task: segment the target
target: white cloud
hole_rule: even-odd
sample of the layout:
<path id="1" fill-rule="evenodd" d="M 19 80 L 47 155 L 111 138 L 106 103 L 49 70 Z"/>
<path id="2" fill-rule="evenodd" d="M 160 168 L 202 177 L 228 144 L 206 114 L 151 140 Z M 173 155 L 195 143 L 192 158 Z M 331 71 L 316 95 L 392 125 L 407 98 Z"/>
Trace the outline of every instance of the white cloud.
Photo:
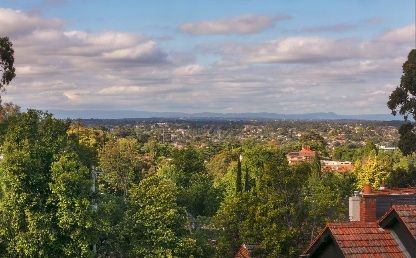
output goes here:
<path id="1" fill-rule="evenodd" d="M 413 43 L 414 45 L 415 39 L 415 26 L 416 25 L 412 24 L 407 25 L 407 26 L 390 30 L 386 31 L 380 38 L 379 40 L 383 42 L 391 43 L 396 44 L 403 44 Z"/>
<path id="2" fill-rule="evenodd" d="M 174 74 L 180 76 L 190 76 L 195 75 L 202 72 L 204 69 L 204 67 L 198 64 L 190 64 L 192 65 L 188 65 L 176 68 L 174 71 Z"/>
<path id="3" fill-rule="evenodd" d="M 92 32 L 76 30 L 66 31 L 62 21 L 32 15 L 8 9 L 0 9 L 0 13 L 7 13 L 15 22 L 4 31 L 11 35 L 15 50 L 17 77 L 8 88 L 4 99 L 25 106 L 49 109 L 120 109 L 160 111 L 229 111 L 240 112 L 251 111 L 288 112 L 331 111 L 347 113 L 379 112 L 385 111 L 388 94 L 400 78 L 401 66 L 413 44 L 412 29 L 410 25 L 388 31 L 370 40 L 337 38 L 333 36 L 326 38 L 309 35 L 288 36 L 262 42 L 242 40 L 231 42 L 210 41 L 200 54 L 191 47 L 188 52 L 176 53 L 161 47 L 157 39 L 134 33 L 115 31 Z M 231 33 L 246 34 L 270 28 L 276 23 L 263 18 L 252 18 L 252 24 L 248 24 L 248 18 L 242 21 L 236 18 L 197 24 L 199 29 L 206 29 L 204 33 Z M 220 61 L 204 61 L 205 54 L 215 55 Z M 5 24 L 2 18 L 0 22 L 1 31 Z"/>
<path id="4" fill-rule="evenodd" d="M 103 89 L 98 92 L 99 94 L 108 95 L 130 94 L 141 93 L 148 91 L 148 88 L 144 87 L 136 86 L 111 86 L 113 87 L 108 87 Z"/>
<path id="5" fill-rule="evenodd" d="M 223 34 L 250 34 L 260 32 L 265 30 L 271 28 L 279 21 L 290 19 L 290 16 L 280 16 L 272 17 L 256 15 L 244 15 L 236 17 L 227 18 L 211 21 L 206 21 L 191 23 L 185 23 L 180 25 L 179 29 L 184 32 L 196 35 Z"/>
<path id="6" fill-rule="evenodd" d="M 0 32 L 4 35 L 8 35 L 12 37 L 24 34 L 30 32 L 39 28 L 60 28 L 63 24 L 61 20 L 57 19 L 47 19 L 36 16 L 30 15 L 21 11 L 17 10 L 10 9 L 0 8 Z"/>
<path id="7" fill-rule="evenodd" d="M 315 37 L 290 37 L 281 40 L 277 40 L 268 42 L 255 47 L 246 57 L 248 62 L 259 63 L 288 62 L 302 62 L 302 63 L 327 61 L 348 59 L 352 56 L 356 56 L 359 52 L 355 43 L 350 40 L 337 40 Z"/>
<path id="8" fill-rule="evenodd" d="M 152 40 L 150 40 L 143 43 L 127 48 L 114 50 L 109 52 L 103 52 L 103 58 L 111 60 L 119 60 L 144 61 L 148 60 L 151 61 L 155 61 L 160 60 L 162 63 L 164 58 L 166 58 L 166 54 L 164 54 L 162 50 L 159 49 L 156 42 Z"/>
<path id="9" fill-rule="evenodd" d="M 91 92 L 84 90 L 70 90 L 68 91 L 64 91 L 63 94 L 68 100 L 72 102 L 76 102 L 80 100 L 84 94 L 85 96 Z"/>

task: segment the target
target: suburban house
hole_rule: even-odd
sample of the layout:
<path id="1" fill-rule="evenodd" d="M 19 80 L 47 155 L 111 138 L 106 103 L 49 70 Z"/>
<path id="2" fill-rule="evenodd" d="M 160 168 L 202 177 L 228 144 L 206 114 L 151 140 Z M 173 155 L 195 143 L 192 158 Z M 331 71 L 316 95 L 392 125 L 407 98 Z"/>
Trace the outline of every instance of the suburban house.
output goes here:
<path id="1" fill-rule="evenodd" d="M 235 254 L 234 257 L 235 258 L 257 258 L 262 256 L 256 255 L 256 250 L 259 250 L 259 245 L 255 244 L 242 244 Z"/>
<path id="2" fill-rule="evenodd" d="M 286 156 L 289 165 L 296 165 L 302 162 L 311 162 L 318 157 L 318 152 L 311 149 L 311 148 L 303 146 L 299 152 L 289 152 Z M 324 160 L 320 161 L 322 171 L 332 172 L 336 172 L 340 173 L 352 171 L 353 167 L 353 163 L 348 161 L 342 161 Z"/>
<path id="3" fill-rule="evenodd" d="M 291 152 L 286 155 L 289 165 L 294 165 L 298 164 L 302 162 L 309 162 L 313 161 L 317 156 L 318 158 L 318 154 L 317 152 L 312 150 L 308 147 L 305 147 L 305 146 L 298 152 Z"/>
<path id="4" fill-rule="evenodd" d="M 353 163 L 349 161 L 339 161 L 325 160 L 321 160 L 321 169 L 322 171 L 335 172 L 341 173 L 346 172 L 351 172 L 353 169 Z"/>
<path id="5" fill-rule="evenodd" d="M 324 229 L 312 242 L 300 257 L 393 257 L 416 257 L 416 188 L 410 188 L 390 189 L 384 188 L 377 190 L 372 190 L 370 186 L 366 185 L 361 194 L 355 193 L 353 197 L 350 197 L 349 206 L 350 222 L 340 223 L 329 223 Z"/>

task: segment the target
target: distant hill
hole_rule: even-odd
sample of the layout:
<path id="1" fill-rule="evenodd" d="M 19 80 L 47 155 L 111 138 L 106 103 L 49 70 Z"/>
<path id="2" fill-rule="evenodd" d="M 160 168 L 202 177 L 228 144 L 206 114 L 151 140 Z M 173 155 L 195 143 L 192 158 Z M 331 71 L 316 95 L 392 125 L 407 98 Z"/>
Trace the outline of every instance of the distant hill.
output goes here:
<path id="1" fill-rule="evenodd" d="M 352 115 L 342 115 L 331 112 L 310 113 L 300 114 L 283 114 L 263 112 L 249 113 L 209 113 L 211 112 L 195 113 L 167 112 L 127 111 L 129 110 L 50 110 L 56 117 L 66 119 L 64 118 L 79 119 L 112 119 L 135 118 L 165 118 L 188 119 L 229 119 L 252 120 L 364 120 L 381 121 L 402 120 L 402 117 L 389 114 L 374 114 Z"/>

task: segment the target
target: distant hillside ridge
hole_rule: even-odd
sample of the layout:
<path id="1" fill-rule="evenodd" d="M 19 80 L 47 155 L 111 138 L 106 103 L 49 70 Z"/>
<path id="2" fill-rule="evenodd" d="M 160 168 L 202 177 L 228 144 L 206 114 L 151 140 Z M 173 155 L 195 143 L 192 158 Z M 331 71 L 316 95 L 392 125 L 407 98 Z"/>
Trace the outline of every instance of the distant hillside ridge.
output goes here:
<path id="1" fill-rule="evenodd" d="M 49 110 L 50 113 L 54 114 L 57 118 L 84 119 L 118 119 L 151 118 L 163 118 L 186 119 L 233 119 L 250 120 L 254 119 L 265 120 L 361 120 L 380 121 L 403 120 L 402 116 L 394 116 L 390 114 L 371 114 L 347 115 L 337 114 L 333 112 L 322 112 L 298 114 L 284 114 L 265 112 L 241 113 L 219 113 L 207 112 L 195 113 L 173 112 L 154 112 L 142 111 L 120 110 Z"/>

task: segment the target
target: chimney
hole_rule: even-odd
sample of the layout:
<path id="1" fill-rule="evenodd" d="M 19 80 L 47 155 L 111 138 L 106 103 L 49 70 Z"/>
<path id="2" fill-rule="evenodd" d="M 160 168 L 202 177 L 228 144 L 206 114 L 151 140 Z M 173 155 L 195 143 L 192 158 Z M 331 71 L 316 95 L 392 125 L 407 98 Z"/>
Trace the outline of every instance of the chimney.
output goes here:
<path id="1" fill-rule="evenodd" d="M 386 189 L 385 184 L 385 183 L 384 179 L 383 179 L 379 188 L 379 190 L 385 190 Z"/>
<path id="2" fill-rule="evenodd" d="M 350 197 L 349 198 L 349 220 L 352 221 L 360 221 L 360 201 L 361 199 L 358 191 L 354 191 L 354 195 Z"/>
<path id="3" fill-rule="evenodd" d="M 376 197 L 372 192 L 372 190 L 371 185 L 367 184 L 363 186 L 363 190 L 362 197 L 360 201 L 360 221 L 363 222 L 373 222 L 377 221 L 376 214 Z"/>

